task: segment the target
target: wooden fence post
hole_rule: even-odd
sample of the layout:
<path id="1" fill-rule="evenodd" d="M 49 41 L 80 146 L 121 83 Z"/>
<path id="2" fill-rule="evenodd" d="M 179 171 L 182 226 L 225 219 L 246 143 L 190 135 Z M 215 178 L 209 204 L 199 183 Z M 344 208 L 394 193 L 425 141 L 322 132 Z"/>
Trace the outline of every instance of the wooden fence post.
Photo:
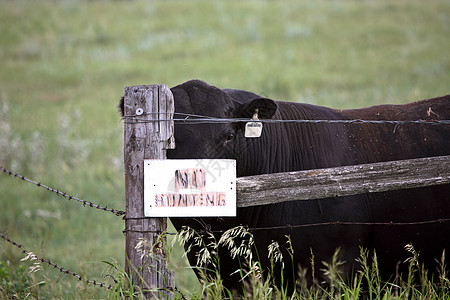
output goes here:
<path id="1" fill-rule="evenodd" d="M 164 85 L 142 85 L 126 87 L 124 97 L 124 116 L 133 116 L 133 118 L 124 118 L 124 157 L 125 173 L 126 207 L 125 227 L 126 239 L 126 271 L 131 278 L 136 278 L 135 285 L 144 290 L 152 290 L 152 292 L 144 292 L 147 298 L 171 298 L 171 291 L 174 286 L 174 277 L 172 272 L 168 269 L 164 245 L 165 239 L 161 241 L 160 233 L 166 230 L 167 218 L 144 218 L 144 159 L 166 159 L 166 149 L 175 148 L 173 134 L 173 121 L 138 122 L 145 120 L 170 119 L 174 110 L 173 95 L 168 87 Z M 139 251 L 136 247 L 141 240 L 146 240 L 146 251 L 150 250 L 148 246 L 152 248 L 150 257 L 142 257 L 142 247 Z"/>

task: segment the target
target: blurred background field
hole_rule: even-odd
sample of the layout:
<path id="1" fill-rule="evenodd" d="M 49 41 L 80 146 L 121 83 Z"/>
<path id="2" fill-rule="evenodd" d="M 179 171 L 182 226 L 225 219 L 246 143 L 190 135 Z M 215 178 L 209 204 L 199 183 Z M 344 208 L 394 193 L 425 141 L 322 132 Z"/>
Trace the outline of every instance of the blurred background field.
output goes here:
<path id="1" fill-rule="evenodd" d="M 122 124 L 116 106 L 125 86 L 145 84 L 164 84 L 172 86 L 196 77 L 222 88 L 244 89 L 278 100 L 289 100 L 341 108 L 354 108 L 389 103 L 403 103 L 448 94 L 450 77 L 450 0 L 313 1 L 299 0 L 273 1 L 27 1 L 0 1 L 0 165 L 6 168 L 83 199 L 112 208 L 124 210 L 123 139 Z M 0 230 L 29 250 L 93 280 L 104 281 L 108 269 L 102 260 L 124 262 L 124 220 L 109 213 L 90 209 L 17 179 L 0 174 Z M 57 298 L 104 298 L 107 292 L 100 288 L 86 286 L 69 276 L 54 271 L 45 265 L 43 270 L 35 273 L 36 282 L 45 281 L 46 285 L 41 286 L 42 296 L 51 295 Z M 181 259 L 182 249 L 175 248 L 172 257 L 178 288 L 186 292 L 197 290 L 196 280 Z M 0 260 L 8 264 L 11 271 L 28 264 L 19 261 L 25 256 L 15 247 L 0 240 Z"/>

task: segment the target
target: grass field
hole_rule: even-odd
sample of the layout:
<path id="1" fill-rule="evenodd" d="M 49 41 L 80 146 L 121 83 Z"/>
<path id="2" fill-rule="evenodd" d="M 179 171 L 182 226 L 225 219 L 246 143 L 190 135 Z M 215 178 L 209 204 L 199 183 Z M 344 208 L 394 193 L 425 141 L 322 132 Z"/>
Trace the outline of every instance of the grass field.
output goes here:
<path id="1" fill-rule="evenodd" d="M 171 86 L 196 77 L 223 88 L 237 88 L 252 91 L 277 100 L 290 100 L 342 108 L 354 108 L 387 103 L 403 103 L 450 93 L 450 2 L 446 0 L 314 1 L 299 0 L 276 1 L 69 1 L 0 1 L 0 165 L 74 196 L 106 206 L 124 210 L 123 140 L 122 125 L 116 106 L 125 86 L 162 83 Z M 94 280 L 103 281 L 108 266 L 101 261 L 124 261 L 123 220 L 111 214 L 88 208 L 20 180 L 0 174 L 0 230 L 30 251 Z M 40 288 L 42 295 L 68 299 L 103 298 L 108 294 L 104 289 L 82 285 L 75 279 L 44 266 L 43 270 L 31 274 L 37 282 L 46 281 Z M 196 281 L 191 272 L 180 266 L 181 249 L 177 248 L 172 258 L 178 285 L 183 291 L 195 292 Z M 24 256 L 16 247 L 0 241 L 0 258 L 12 270 L 19 270 L 18 265 L 31 265 L 20 261 Z"/>

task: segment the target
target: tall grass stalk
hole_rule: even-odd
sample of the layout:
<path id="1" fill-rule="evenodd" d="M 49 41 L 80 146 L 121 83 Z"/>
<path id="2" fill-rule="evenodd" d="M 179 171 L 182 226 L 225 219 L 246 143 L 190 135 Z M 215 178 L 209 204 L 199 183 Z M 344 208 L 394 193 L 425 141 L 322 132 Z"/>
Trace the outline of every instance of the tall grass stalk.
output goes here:
<path id="1" fill-rule="evenodd" d="M 220 260 L 217 249 L 221 245 L 227 246 L 231 257 L 239 261 L 240 269 L 235 271 L 234 274 L 239 274 L 240 280 L 244 286 L 240 296 L 232 294 L 223 284 L 219 268 L 207 270 L 215 276 L 207 276 L 205 272 L 199 272 L 203 287 L 202 296 L 211 299 L 234 298 L 241 299 L 371 299 L 447 299 L 449 288 L 444 252 L 439 262 L 439 278 L 436 283 L 429 277 L 425 266 L 419 264 L 419 255 L 412 245 L 406 245 L 405 249 L 412 255 L 404 262 L 408 264 L 407 274 L 398 274 L 397 282 L 384 282 L 381 277 L 376 252 L 370 258 L 368 249 L 360 248 L 360 255 L 356 262 L 360 265 L 360 269 L 348 280 L 344 280 L 341 273 L 344 262 L 339 259 L 339 247 L 329 262 L 322 262 L 323 267 L 319 270 L 327 280 L 326 284 L 315 281 L 309 284 L 306 283 L 306 269 L 299 267 L 295 289 L 289 292 L 282 272 L 286 263 L 293 263 L 294 255 L 290 238 L 288 235 L 286 247 L 289 258 L 283 257 L 279 242 L 273 241 L 268 247 L 270 266 L 265 271 L 260 264 L 252 234 L 245 227 L 240 226 L 226 231 L 217 242 L 200 243 L 194 239 L 197 246 L 204 245 L 217 248 L 207 250 L 215 254 L 214 267 L 220 267 Z M 185 238 L 196 235 L 191 228 L 185 228 L 180 233 L 184 242 L 189 241 Z M 199 265 L 192 267 L 203 271 L 206 264 L 212 260 L 198 259 Z M 210 232 L 206 239 L 215 240 L 214 236 Z M 281 273 L 276 273 L 276 264 L 280 267 Z M 281 278 L 280 282 L 275 282 L 274 277 Z M 314 267 L 314 257 L 312 252 L 312 267 Z M 195 248 L 187 247 L 189 252 Z"/>
<path id="2" fill-rule="evenodd" d="M 141 287 L 145 281 L 141 274 L 145 271 L 151 274 L 152 273 L 158 272 L 155 266 L 160 264 L 162 259 L 163 259 L 160 254 L 163 250 L 170 257 L 171 250 L 166 240 L 166 234 L 163 233 L 157 236 L 156 240 L 152 243 L 145 239 L 140 239 L 135 248 L 137 252 L 141 255 L 142 265 L 135 270 L 134 269 L 127 257 L 127 270 L 123 269 L 118 262 L 114 260 L 112 262 L 106 261 L 102 261 L 110 267 L 104 276 L 114 288 L 108 295 L 114 299 L 122 299 L 126 298 L 135 299 L 147 299 L 150 293 L 154 297 L 158 297 L 163 298 L 167 297 L 172 298 L 176 298 L 177 294 L 173 290 L 165 289 L 161 289 L 158 287 L 148 289 Z M 163 284 L 167 287 L 167 282 Z M 167 278 L 163 278 L 164 282 Z"/>
<path id="3" fill-rule="evenodd" d="M 112 299 L 124 299 L 128 298 L 133 299 L 145 299 L 143 292 L 136 286 L 135 282 L 135 278 L 129 276 L 128 272 L 126 272 L 119 262 L 114 260 L 112 261 L 103 261 L 108 267 L 105 277 L 109 283 L 114 287 L 114 290 L 109 291 L 108 296 Z M 132 267 L 127 259 L 128 268 Z"/>

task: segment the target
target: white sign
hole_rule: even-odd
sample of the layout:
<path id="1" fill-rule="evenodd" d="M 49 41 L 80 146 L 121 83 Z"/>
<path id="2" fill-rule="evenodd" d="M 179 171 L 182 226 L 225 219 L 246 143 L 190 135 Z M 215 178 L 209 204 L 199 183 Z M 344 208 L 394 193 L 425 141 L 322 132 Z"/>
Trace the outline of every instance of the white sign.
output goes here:
<path id="1" fill-rule="evenodd" d="M 236 216 L 236 161 L 227 159 L 198 159 L 194 160 L 180 159 L 173 160 L 144 160 L 144 215 L 148 217 L 201 216 Z"/>

